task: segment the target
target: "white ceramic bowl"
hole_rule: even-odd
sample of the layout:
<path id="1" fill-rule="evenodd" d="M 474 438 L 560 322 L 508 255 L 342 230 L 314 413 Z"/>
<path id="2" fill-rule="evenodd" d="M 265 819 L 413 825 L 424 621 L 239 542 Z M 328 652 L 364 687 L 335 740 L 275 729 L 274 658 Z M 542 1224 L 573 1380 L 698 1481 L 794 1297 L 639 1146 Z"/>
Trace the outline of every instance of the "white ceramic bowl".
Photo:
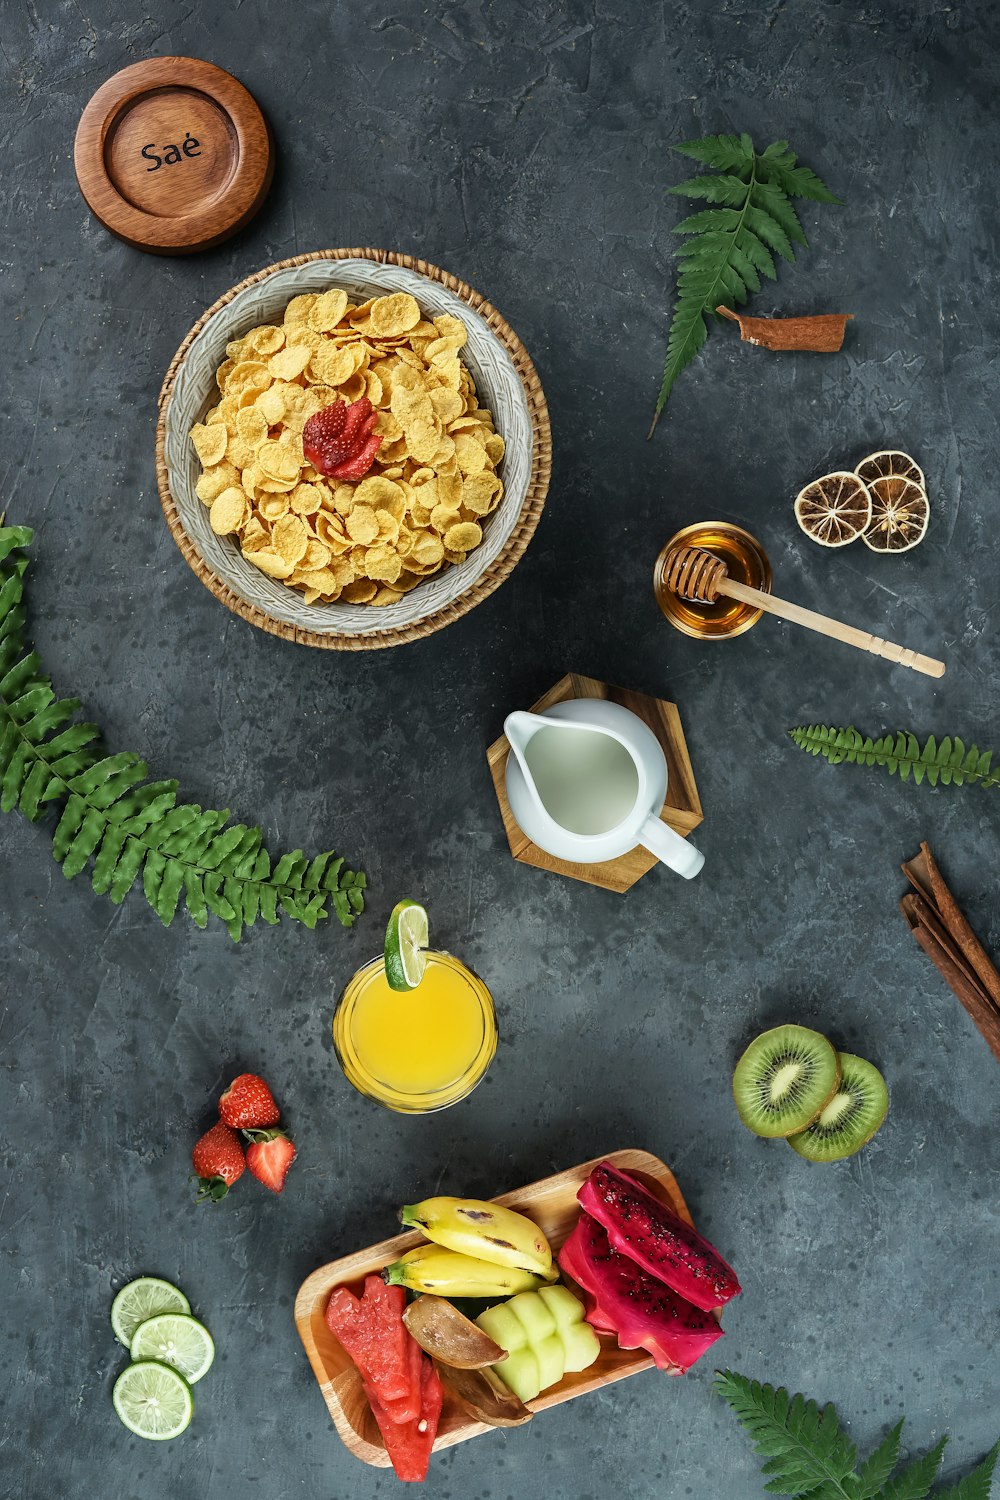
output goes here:
<path id="1" fill-rule="evenodd" d="M 185 533 L 207 567 L 247 604 L 283 624 L 321 635 L 362 636 L 411 627 L 459 599 L 498 558 L 517 523 L 531 480 L 533 435 L 527 396 L 510 354 L 480 314 L 448 287 L 408 268 L 361 259 L 320 259 L 281 269 L 245 288 L 212 315 L 194 337 L 177 369 L 163 415 L 165 464 L 169 489 Z M 411 292 L 428 318 L 447 312 L 463 320 L 469 337 L 460 355 L 474 377 L 481 405 L 489 407 L 506 449 L 499 471 L 505 494 L 496 511 L 485 519 L 483 541 L 460 565 L 450 566 L 419 584 L 398 602 L 382 608 L 343 603 L 307 605 L 300 592 L 270 578 L 244 559 L 233 539 L 215 536 L 209 523 L 209 512 L 194 492 L 201 470 L 188 433 L 218 399 L 215 375 L 228 343 L 258 324 L 280 321 L 286 305 L 297 295 L 341 286 L 355 303 L 397 291 Z"/>

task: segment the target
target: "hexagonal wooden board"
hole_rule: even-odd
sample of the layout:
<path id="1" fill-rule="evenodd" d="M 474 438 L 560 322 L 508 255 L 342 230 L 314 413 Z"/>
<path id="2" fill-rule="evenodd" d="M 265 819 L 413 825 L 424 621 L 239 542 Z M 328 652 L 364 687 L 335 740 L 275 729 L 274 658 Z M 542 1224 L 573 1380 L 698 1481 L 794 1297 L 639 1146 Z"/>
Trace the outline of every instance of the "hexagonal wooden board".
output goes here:
<path id="1" fill-rule="evenodd" d="M 654 732 L 667 758 L 668 784 L 666 799 L 660 814 L 661 820 L 684 837 L 703 821 L 703 813 L 676 704 L 576 674 L 568 674 L 531 706 L 531 712 L 540 712 L 560 702 L 586 697 L 612 701 L 632 711 Z M 613 861 L 591 864 L 579 864 L 557 859 L 533 843 L 514 820 L 507 797 L 505 773 L 510 744 L 503 735 L 488 748 L 487 757 L 510 848 L 515 860 L 623 894 L 659 862 L 651 852 L 639 846 Z"/>

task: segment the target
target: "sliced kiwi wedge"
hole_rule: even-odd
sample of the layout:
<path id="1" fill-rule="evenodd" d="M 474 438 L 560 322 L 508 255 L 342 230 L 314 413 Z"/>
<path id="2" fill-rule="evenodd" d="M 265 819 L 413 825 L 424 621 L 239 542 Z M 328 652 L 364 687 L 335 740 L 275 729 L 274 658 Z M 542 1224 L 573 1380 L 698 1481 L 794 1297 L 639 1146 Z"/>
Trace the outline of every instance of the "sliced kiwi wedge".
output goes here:
<path id="1" fill-rule="evenodd" d="M 851 1156 L 862 1148 L 876 1133 L 885 1119 L 888 1108 L 888 1092 L 883 1076 L 872 1064 L 854 1055 L 840 1053 L 841 1081 L 831 1100 L 824 1106 L 816 1120 L 804 1131 L 790 1137 L 788 1142 L 799 1155 L 813 1162 L 827 1162 Z"/>
<path id="2" fill-rule="evenodd" d="M 805 1130 L 835 1096 L 840 1078 L 839 1056 L 829 1041 L 818 1032 L 795 1024 L 786 1024 L 764 1032 L 753 1041 L 740 1058 L 734 1073 L 733 1091 L 738 1113 L 745 1126 L 757 1135 L 770 1138 L 787 1137 Z"/>

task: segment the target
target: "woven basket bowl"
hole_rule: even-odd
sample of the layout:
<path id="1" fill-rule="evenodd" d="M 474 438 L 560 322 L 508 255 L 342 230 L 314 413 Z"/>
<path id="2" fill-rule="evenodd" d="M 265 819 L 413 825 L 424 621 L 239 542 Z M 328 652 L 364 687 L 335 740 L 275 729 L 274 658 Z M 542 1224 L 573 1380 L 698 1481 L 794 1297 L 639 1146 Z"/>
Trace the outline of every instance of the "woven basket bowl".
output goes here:
<path id="1" fill-rule="evenodd" d="M 166 522 L 185 560 L 208 589 L 233 612 L 262 629 L 296 643 L 335 650 L 373 650 L 419 639 L 460 618 L 494 591 L 512 572 L 532 537 L 544 504 L 551 471 L 551 437 L 545 398 L 534 367 L 521 342 L 500 314 L 468 285 L 430 263 L 378 248 L 324 250 L 278 262 L 252 275 L 221 296 L 194 324 L 171 362 L 160 393 L 156 448 L 157 483 Z M 187 433 L 219 396 L 214 377 L 227 343 L 256 325 L 277 319 L 293 296 L 341 285 L 355 302 L 401 290 L 413 293 L 426 317 L 450 312 L 465 322 L 470 338 L 460 354 L 475 380 L 481 403 L 490 409 L 507 448 L 499 470 L 504 483 L 504 500 L 484 524 L 484 540 L 462 564 L 447 567 L 388 607 L 305 604 L 301 592 L 268 577 L 244 559 L 233 539 L 216 537 L 194 488 L 201 471 Z"/>

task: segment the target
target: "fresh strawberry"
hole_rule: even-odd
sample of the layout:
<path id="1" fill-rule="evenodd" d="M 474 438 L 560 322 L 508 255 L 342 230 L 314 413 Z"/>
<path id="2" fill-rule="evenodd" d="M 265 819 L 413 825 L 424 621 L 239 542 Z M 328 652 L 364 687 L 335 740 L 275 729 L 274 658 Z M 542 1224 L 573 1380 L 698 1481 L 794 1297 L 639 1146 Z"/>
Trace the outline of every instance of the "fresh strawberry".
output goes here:
<path id="1" fill-rule="evenodd" d="M 252 1175 L 266 1187 L 277 1194 L 282 1192 L 288 1172 L 296 1156 L 296 1148 L 285 1132 L 278 1128 L 249 1130 L 244 1133 L 251 1142 L 246 1153 L 246 1163 Z"/>
<path id="2" fill-rule="evenodd" d="M 237 1076 L 221 1097 L 219 1103 L 219 1115 L 223 1122 L 235 1130 L 267 1127 L 277 1124 L 280 1118 L 280 1112 L 268 1086 L 259 1076 L 247 1073 Z"/>
<path id="3" fill-rule="evenodd" d="M 217 1202 L 226 1196 L 230 1188 L 244 1173 L 246 1160 L 240 1138 L 230 1126 L 220 1121 L 201 1137 L 192 1150 L 192 1164 L 200 1185 L 196 1200 Z"/>
<path id="4" fill-rule="evenodd" d="M 370 468 L 382 438 L 373 438 L 372 431 L 379 416 L 366 396 L 349 405 L 340 399 L 310 416 L 303 429 L 303 451 L 308 462 L 323 475 L 342 479 L 360 479 Z"/>
<path id="5" fill-rule="evenodd" d="M 302 432 L 304 456 L 318 470 L 325 473 L 327 466 L 340 462 L 348 451 L 344 449 L 342 440 L 349 409 L 347 402 L 337 400 L 314 414 L 306 422 Z"/>

